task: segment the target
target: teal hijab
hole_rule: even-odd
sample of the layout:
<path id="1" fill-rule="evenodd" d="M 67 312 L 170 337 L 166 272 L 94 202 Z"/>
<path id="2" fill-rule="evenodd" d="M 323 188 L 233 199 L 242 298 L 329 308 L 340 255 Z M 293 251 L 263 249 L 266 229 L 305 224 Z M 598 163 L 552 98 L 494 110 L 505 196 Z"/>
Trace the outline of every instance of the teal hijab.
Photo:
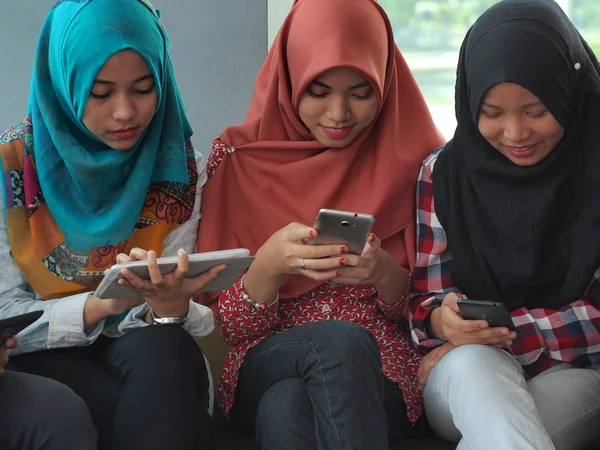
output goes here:
<path id="1" fill-rule="evenodd" d="M 80 252 L 125 241 L 132 235 L 151 183 L 164 182 L 188 183 L 185 148 L 192 133 L 176 83 L 168 50 L 169 40 L 156 11 L 147 0 L 60 0 L 49 13 L 43 25 L 37 45 L 28 111 L 32 121 L 34 143 L 28 147 L 32 153 L 44 200 L 71 248 Z M 134 147 L 126 151 L 112 149 L 92 134 L 81 120 L 94 81 L 102 66 L 115 54 L 126 49 L 134 50 L 144 59 L 154 79 L 158 102 L 152 121 Z"/>

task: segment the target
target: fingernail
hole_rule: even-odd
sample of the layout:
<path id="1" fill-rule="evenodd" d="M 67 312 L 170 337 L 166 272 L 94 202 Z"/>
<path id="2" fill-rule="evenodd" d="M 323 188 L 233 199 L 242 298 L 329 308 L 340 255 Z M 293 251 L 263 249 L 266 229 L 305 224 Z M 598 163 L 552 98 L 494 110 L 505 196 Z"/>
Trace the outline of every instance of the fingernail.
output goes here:
<path id="1" fill-rule="evenodd" d="M 507 335 L 509 334 L 509 330 L 508 329 L 504 329 L 501 331 L 502 335 Z"/>
<path id="2" fill-rule="evenodd" d="M 337 270 L 336 272 L 336 276 L 340 276 L 343 272 L 341 270 Z"/>
<path id="3" fill-rule="evenodd" d="M 184 249 L 182 248 L 181 247 L 178 251 L 179 254 L 183 254 L 184 253 Z"/>
<path id="4" fill-rule="evenodd" d="M 340 258 L 339 260 L 339 264 L 342 266 L 346 266 L 347 265 L 347 261 L 346 258 Z"/>
<path id="5" fill-rule="evenodd" d="M 375 236 L 374 235 L 373 233 L 370 233 L 367 238 L 367 242 L 369 242 L 369 243 L 373 241 Z"/>
<path id="6" fill-rule="evenodd" d="M 483 322 L 480 324 L 480 328 L 486 328 L 488 327 L 488 323 L 487 322 Z"/>
<path id="7" fill-rule="evenodd" d="M 314 230 L 310 230 L 309 235 L 313 238 L 317 237 L 317 232 Z"/>
<path id="8" fill-rule="evenodd" d="M 348 252 L 348 248 L 344 246 L 342 247 L 341 248 L 341 253 L 343 254 L 347 254 Z"/>

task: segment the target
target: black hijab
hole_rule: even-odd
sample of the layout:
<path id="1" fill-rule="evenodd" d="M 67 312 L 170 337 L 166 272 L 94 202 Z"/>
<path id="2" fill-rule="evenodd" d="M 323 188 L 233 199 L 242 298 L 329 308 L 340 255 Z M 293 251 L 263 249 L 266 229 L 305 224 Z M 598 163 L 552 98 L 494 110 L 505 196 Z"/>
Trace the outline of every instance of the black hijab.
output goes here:
<path id="1" fill-rule="evenodd" d="M 461 47 L 456 84 L 456 113 L 458 124 L 454 137 L 440 155 L 433 172 L 435 207 L 441 223 L 447 233 L 451 252 L 454 284 L 470 298 L 505 302 L 510 309 L 546 307 L 556 309 L 582 297 L 600 263 L 600 66 L 594 54 L 559 6 L 553 0 L 503 0 L 486 11 L 470 29 Z M 565 130 L 563 138 L 546 158 L 534 166 L 522 167 L 513 163 L 488 143 L 478 131 L 477 123 L 481 104 L 488 90 L 501 82 L 511 82 L 526 88 L 539 98 Z"/>

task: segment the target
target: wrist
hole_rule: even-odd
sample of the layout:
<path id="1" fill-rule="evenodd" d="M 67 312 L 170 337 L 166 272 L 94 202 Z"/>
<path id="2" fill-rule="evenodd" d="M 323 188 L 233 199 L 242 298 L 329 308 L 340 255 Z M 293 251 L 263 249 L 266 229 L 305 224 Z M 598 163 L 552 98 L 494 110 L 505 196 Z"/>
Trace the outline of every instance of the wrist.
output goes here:
<path id="1" fill-rule="evenodd" d="M 430 319 L 429 323 L 431 332 L 433 333 L 433 337 L 440 340 L 449 341 L 445 335 L 442 330 L 441 323 L 441 307 L 436 307 L 430 314 Z"/>
<path id="2" fill-rule="evenodd" d="M 241 285 L 243 291 L 253 303 L 268 305 L 274 303 L 277 298 L 284 276 L 271 275 L 265 272 L 260 263 L 255 265 L 256 259 L 250 267 L 248 271 L 244 276 Z"/>
<path id="3" fill-rule="evenodd" d="M 406 272 L 402 266 L 387 252 L 380 248 L 376 254 L 379 261 L 378 265 L 380 269 L 375 281 L 373 284 L 385 286 L 392 282 L 397 280 L 401 282 L 405 282 L 405 278 Z M 399 278 L 399 273 L 401 273 Z"/>
<path id="4" fill-rule="evenodd" d="M 281 283 L 285 275 L 281 273 L 270 264 L 268 260 L 263 258 L 261 253 L 259 249 L 256 255 L 255 259 L 250 266 L 247 273 L 252 279 L 257 278 L 265 279 L 264 281 L 272 283 L 275 282 Z"/>
<path id="5" fill-rule="evenodd" d="M 152 310 L 153 309 L 149 308 L 148 309 L 144 315 L 142 320 L 146 323 L 150 325 L 152 324 Z"/>
<path id="6" fill-rule="evenodd" d="M 84 329 L 87 329 L 109 316 L 112 315 L 111 311 L 107 311 L 107 307 L 110 302 L 100 299 L 92 294 L 88 298 L 84 306 L 83 315 Z"/>
<path id="7" fill-rule="evenodd" d="M 153 306 L 150 306 L 149 314 L 151 318 L 152 312 L 156 317 L 161 318 L 173 317 L 180 318 L 187 317 L 189 312 L 189 300 L 185 305 L 185 307 L 181 305 L 175 305 L 171 306 L 154 308 Z M 150 323 L 153 321 L 150 317 Z"/>
<path id="8" fill-rule="evenodd" d="M 187 314 L 184 316 L 175 316 L 161 317 L 155 314 L 151 308 L 149 314 L 150 325 L 177 325 L 182 326 L 187 322 L 188 318 Z"/>
<path id="9" fill-rule="evenodd" d="M 385 250 L 381 250 L 380 263 L 381 270 L 373 284 L 381 296 L 384 302 L 391 305 L 396 303 L 406 296 L 409 286 L 409 276 L 407 270 L 402 266 L 390 255 Z"/>
<path id="10" fill-rule="evenodd" d="M 265 309 L 275 303 L 279 300 L 279 292 L 277 292 L 274 298 L 266 301 L 259 301 L 252 298 L 248 293 L 245 286 L 245 281 L 246 275 L 243 275 L 240 281 L 240 292 L 242 295 L 242 299 L 248 302 L 253 305 L 257 309 Z"/>

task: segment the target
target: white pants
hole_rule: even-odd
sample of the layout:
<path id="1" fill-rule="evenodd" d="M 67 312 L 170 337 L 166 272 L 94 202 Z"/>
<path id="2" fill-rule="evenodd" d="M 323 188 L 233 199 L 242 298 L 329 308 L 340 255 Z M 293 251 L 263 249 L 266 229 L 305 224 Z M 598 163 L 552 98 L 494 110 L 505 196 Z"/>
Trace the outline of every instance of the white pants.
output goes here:
<path id="1" fill-rule="evenodd" d="M 460 346 L 446 354 L 430 373 L 424 392 L 425 407 L 428 419 L 432 427 L 441 438 L 459 443 L 458 450 L 544 450 L 548 449 L 567 450 L 577 450 L 587 448 L 600 448 L 600 366 L 584 369 L 578 369 L 566 364 L 556 365 L 530 380 L 525 379 L 522 368 L 515 358 L 503 350 L 483 345 Z"/>

